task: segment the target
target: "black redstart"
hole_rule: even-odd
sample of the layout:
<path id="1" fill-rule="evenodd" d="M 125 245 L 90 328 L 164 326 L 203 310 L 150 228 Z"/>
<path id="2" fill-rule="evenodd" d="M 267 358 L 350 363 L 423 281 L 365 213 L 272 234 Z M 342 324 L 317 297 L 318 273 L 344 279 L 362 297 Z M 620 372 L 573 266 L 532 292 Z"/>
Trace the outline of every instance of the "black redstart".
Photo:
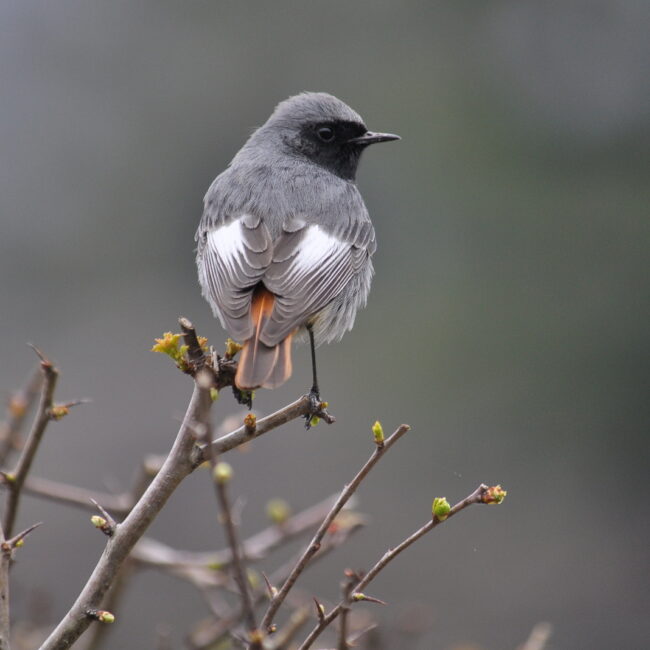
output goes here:
<path id="1" fill-rule="evenodd" d="M 223 173 L 216 178 L 206 193 L 202 218 L 196 234 L 198 274 L 203 294 L 226 330 L 244 344 L 235 380 L 239 390 L 278 387 L 292 375 L 291 342 L 294 335 L 307 329 L 311 344 L 313 372 L 312 400 L 319 399 L 315 362 L 315 343 L 337 341 L 353 326 L 357 309 L 366 303 L 373 273 L 371 258 L 376 248 L 375 233 L 365 205 L 354 181 L 361 152 L 370 144 L 400 139 L 397 135 L 369 132 L 360 116 L 340 100 L 326 93 L 303 93 L 281 102 L 264 125 L 254 132 Z"/>

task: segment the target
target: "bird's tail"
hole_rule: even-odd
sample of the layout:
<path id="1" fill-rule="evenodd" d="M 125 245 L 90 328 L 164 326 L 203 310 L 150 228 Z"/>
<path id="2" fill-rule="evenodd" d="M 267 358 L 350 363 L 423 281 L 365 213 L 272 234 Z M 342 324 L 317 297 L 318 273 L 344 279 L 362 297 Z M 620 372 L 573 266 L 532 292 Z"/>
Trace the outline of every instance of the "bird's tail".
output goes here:
<path id="1" fill-rule="evenodd" d="M 255 328 L 253 336 L 245 342 L 239 360 L 235 381 L 237 387 L 241 390 L 253 390 L 260 387 L 267 388 L 276 388 L 285 382 L 290 376 L 292 371 L 291 350 L 291 344 L 292 334 L 275 346 L 267 346 L 259 338 L 264 325 L 272 313 L 275 299 L 274 295 L 265 288 L 261 286 L 254 291 L 251 307 L 251 314 Z"/>

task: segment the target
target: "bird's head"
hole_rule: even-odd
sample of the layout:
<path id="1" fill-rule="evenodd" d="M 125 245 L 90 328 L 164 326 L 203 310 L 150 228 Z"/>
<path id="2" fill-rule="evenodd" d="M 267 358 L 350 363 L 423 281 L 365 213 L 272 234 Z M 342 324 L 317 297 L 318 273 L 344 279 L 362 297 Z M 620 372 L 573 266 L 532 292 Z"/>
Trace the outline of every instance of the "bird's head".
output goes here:
<path id="1" fill-rule="evenodd" d="M 361 116 L 343 102 L 330 94 L 323 93 L 305 92 L 287 99 L 279 104 L 267 122 L 256 132 L 254 139 L 259 142 L 267 139 L 269 145 L 282 148 L 286 154 L 304 157 L 313 162 L 346 179 L 354 179 L 361 152 L 370 144 L 401 139 L 395 134 L 369 132 Z"/>

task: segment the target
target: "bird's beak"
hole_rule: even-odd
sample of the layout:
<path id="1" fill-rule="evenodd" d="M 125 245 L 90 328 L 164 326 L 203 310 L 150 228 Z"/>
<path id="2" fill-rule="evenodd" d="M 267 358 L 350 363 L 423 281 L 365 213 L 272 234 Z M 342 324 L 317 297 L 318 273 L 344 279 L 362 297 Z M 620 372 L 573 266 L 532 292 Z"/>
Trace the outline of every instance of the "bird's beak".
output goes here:
<path id="1" fill-rule="evenodd" d="M 387 133 L 378 133 L 369 131 L 362 135 L 351 139 L 347 141 L 349 144 L 362 145 L 364 146 L 376 143 L 392 141 L 402 139 L 398 135 Z"/>

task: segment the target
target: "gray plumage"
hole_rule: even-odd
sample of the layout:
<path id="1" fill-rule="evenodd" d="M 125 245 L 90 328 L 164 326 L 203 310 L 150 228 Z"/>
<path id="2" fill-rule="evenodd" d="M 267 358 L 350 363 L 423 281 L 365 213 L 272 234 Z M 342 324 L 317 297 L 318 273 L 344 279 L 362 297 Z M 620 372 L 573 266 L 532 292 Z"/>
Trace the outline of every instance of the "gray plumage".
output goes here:
<path id="1" fill-rule="evenodd" d="M 203 215 L 196 234 L 198 272 L 203 294 L 226 330 L 237 340 L 247 341 L 254 336 L 265 346 L 272 349 L 297 330 L 311 324 L 317 343 L 339 340 L 353 325 L 357 310 L 366 303 L 373 273 L 371 258 L 376 248 L 375 233 L 363 200 L 355 184 L 355 174 L 360 155 L 367 144 L 397 138 L 393 135 L 369 133 L 360 116 L 337 98 L 324 93 L 303 93 L 281 102 L 264 125 L 255 131 L 224 172 L 215 179 L 205 196 Z M 254 323 L 251 314 L 251 302 L 254 294 L 262 286 L 274 296 L 272 310 L 262 323 Z M 325 141 L 322 136 L 331 136 L 333 140 Z"/>

